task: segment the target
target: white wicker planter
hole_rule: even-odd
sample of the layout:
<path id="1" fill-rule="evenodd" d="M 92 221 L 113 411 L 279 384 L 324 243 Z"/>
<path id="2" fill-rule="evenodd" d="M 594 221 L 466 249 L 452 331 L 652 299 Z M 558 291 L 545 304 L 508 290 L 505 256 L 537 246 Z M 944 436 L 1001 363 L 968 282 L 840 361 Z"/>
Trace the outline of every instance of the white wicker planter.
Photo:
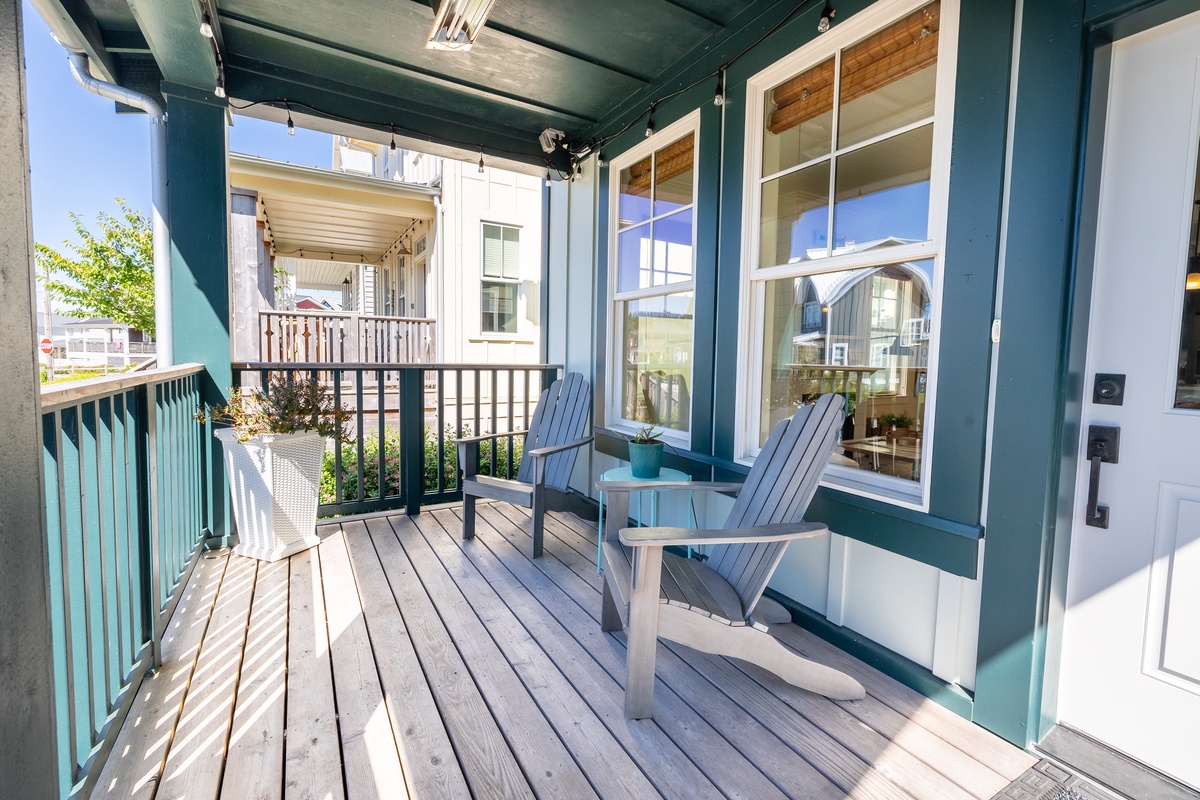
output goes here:
<path id="1" fill-rule="evenodd" d="M 313 546 L 319 542 L 315 529 L 322 461 L 326 440 L 316 432 L 262 435 L 243 443 L 238 442 L 233 429 L 219 429 L 214 433 L 222 443 L 239 539 L 233 553 L 266 561 L 276 561 Z"/>

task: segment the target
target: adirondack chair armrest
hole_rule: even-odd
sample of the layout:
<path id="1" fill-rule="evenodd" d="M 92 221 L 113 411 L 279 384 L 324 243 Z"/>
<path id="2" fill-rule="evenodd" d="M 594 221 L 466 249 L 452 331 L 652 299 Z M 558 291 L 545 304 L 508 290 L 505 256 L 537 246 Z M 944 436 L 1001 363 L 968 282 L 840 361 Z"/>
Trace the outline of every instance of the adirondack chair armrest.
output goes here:
<path id="1" fill-rule="evenodd" d="M 594 486 L 598 490 L 606 493 L 613 492 L 624 492 L 670 490 L 689 490 L 727 492 L 737 494 L 743 487 L 743 483 L 731 482 L 676 481 L 667 482 L 652 481 L 597 481 Z"/>
<path id="2" fill-rule="evenodd" d="M 745 528 L 717 529 L 696 529 L 665 527 L 624 528 L 620 530 L 620 541 L 626 545 L 636 547 L 651 547 L 714 544 L 752 543 L 812 537 L 829 531 L 824 523 L 802 522 L 763 525 Z"/>
<path id="3" fill-rule="evenodd" d="M 536 448 L 525 452 L 523 455 L 537 459 L 545 458 L 557 453 L 583 446 L 592 442 L 593 436 L 587 436 L 557 445 Z"/>

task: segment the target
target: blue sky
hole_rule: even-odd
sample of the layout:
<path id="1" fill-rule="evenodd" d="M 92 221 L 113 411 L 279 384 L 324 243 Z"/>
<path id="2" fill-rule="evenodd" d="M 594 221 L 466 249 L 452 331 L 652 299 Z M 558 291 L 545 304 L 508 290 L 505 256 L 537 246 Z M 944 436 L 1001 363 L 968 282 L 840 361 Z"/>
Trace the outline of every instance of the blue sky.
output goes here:
<path id="1" fill-rule="evenodd" d="M 67 215 L 74 211 L 90 224 L 99 212 L 117 213 L 114 198 L 122 198 L 134 208 L 150 214 L 149 135 L 145 114 L 116 114 L 114 103 L 83 90 L 71 76 L 65 50 L 52 40 L 48 27 L 27 1 L 23 5 L 33 225 L 35 241 L 58 248 L 64 239 L 74 239 L 74 228 Z M 295 136 L 289 137 L 283 125 L 238 116 L 230 130 L 230 150 L 311 166 L 331 167 L 331 136 L 298 128 Z"/>

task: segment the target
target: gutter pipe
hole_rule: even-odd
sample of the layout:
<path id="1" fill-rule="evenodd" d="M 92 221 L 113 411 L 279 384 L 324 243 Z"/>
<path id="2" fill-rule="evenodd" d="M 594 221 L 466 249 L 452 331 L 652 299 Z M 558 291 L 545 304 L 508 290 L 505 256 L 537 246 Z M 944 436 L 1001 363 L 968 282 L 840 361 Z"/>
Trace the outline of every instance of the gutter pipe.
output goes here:
<path id="1" fill-rule="evenodd" d="M 80 52 L 69 52 L 69 62 L 73 76 L 82 87 L 98 95 L 142 110 L 148 115 L 151 128 L 151 157 L 153 258 L 157 363 L 160 369 L 174 366 L 172 288 L 169 236 L 168 186 L 166 164 L 166 116 L 159 104 L 150 96 L 91 77 L 88 56 Z"/>

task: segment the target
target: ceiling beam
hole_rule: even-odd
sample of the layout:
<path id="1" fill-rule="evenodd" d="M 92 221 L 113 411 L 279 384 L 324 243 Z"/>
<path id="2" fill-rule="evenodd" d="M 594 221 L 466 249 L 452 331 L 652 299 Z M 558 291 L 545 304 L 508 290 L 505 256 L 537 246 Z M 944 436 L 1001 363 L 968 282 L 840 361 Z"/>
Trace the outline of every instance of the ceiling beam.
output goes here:
<path id="1" fill-rule="evenodd" d="M 217 72 L 212 42 L 200 33 L 201 15 L 200 4 L 195 0 L 128 0 L 130 9 L 153 54 L 165 81 L 210 92 L 216 84 Z"/>
<path id="2" fill-rule="evenodd" d="M 398 62 L 305 36 L 299 33 L 261 24 L 257 21 L 222 13 L 222 23 L 227 30 L 241 30 L 286 43 L 301 51 L 310 51 L 369 66 L 378 70 L 407 78 L 443 91 L 448 90 L 464 95 L 558 119 L 576 126 L 595 122 L 594 118 L 571 110 L 552 106 L 498 92 L 486 87 L 428 72 Z"/>
<path id="3" fill-rule="evenodd" d="M 117 82 L 118 71 L 111 55 L 104 45 L 104 37 L 97 20 L 84 0 L 29 0 L 32 6 L 48 24 L 54 34 L 67 49 L 88 54 L 93 74 L 108 82 Z"/>
<path id="4" fill-rule="evenodd" d="M 152 55 L 152 52 L 144 36 L 138 31 L 108 30 L 102 32 L 105 49 L 112 53 L 138 55 Z"/>
<path id="5" fill-rule="evenodd" d="M 316 78 L 267 64 L 239 59 L 226 65 L 227 83 L 235 113 L 283 123 L 287 114 L 277 99 L 287 97 L 293 102 L 292 115 L 297 126 L 384 144 L 391 140 L 387 121 L 397 117 L 397 100 L 364 87 Z M 454 118 L 429 115 L 405 108 L 404 126 L 396 126 L 396 142 L 399 147 L 457 160 L 475 160 L 479 158 L 478 144 L 485 144 L 487 164 L 521 173 L 540 176 L 545 173 L 547 157 L 537 144 L 537 127 L 521 130 L 460 115 Z M 566 169 L 565 157 L 557 152 L 551 157 L 558 168 Z M 259 101 L 249 105 L 247 98 Z"/>

